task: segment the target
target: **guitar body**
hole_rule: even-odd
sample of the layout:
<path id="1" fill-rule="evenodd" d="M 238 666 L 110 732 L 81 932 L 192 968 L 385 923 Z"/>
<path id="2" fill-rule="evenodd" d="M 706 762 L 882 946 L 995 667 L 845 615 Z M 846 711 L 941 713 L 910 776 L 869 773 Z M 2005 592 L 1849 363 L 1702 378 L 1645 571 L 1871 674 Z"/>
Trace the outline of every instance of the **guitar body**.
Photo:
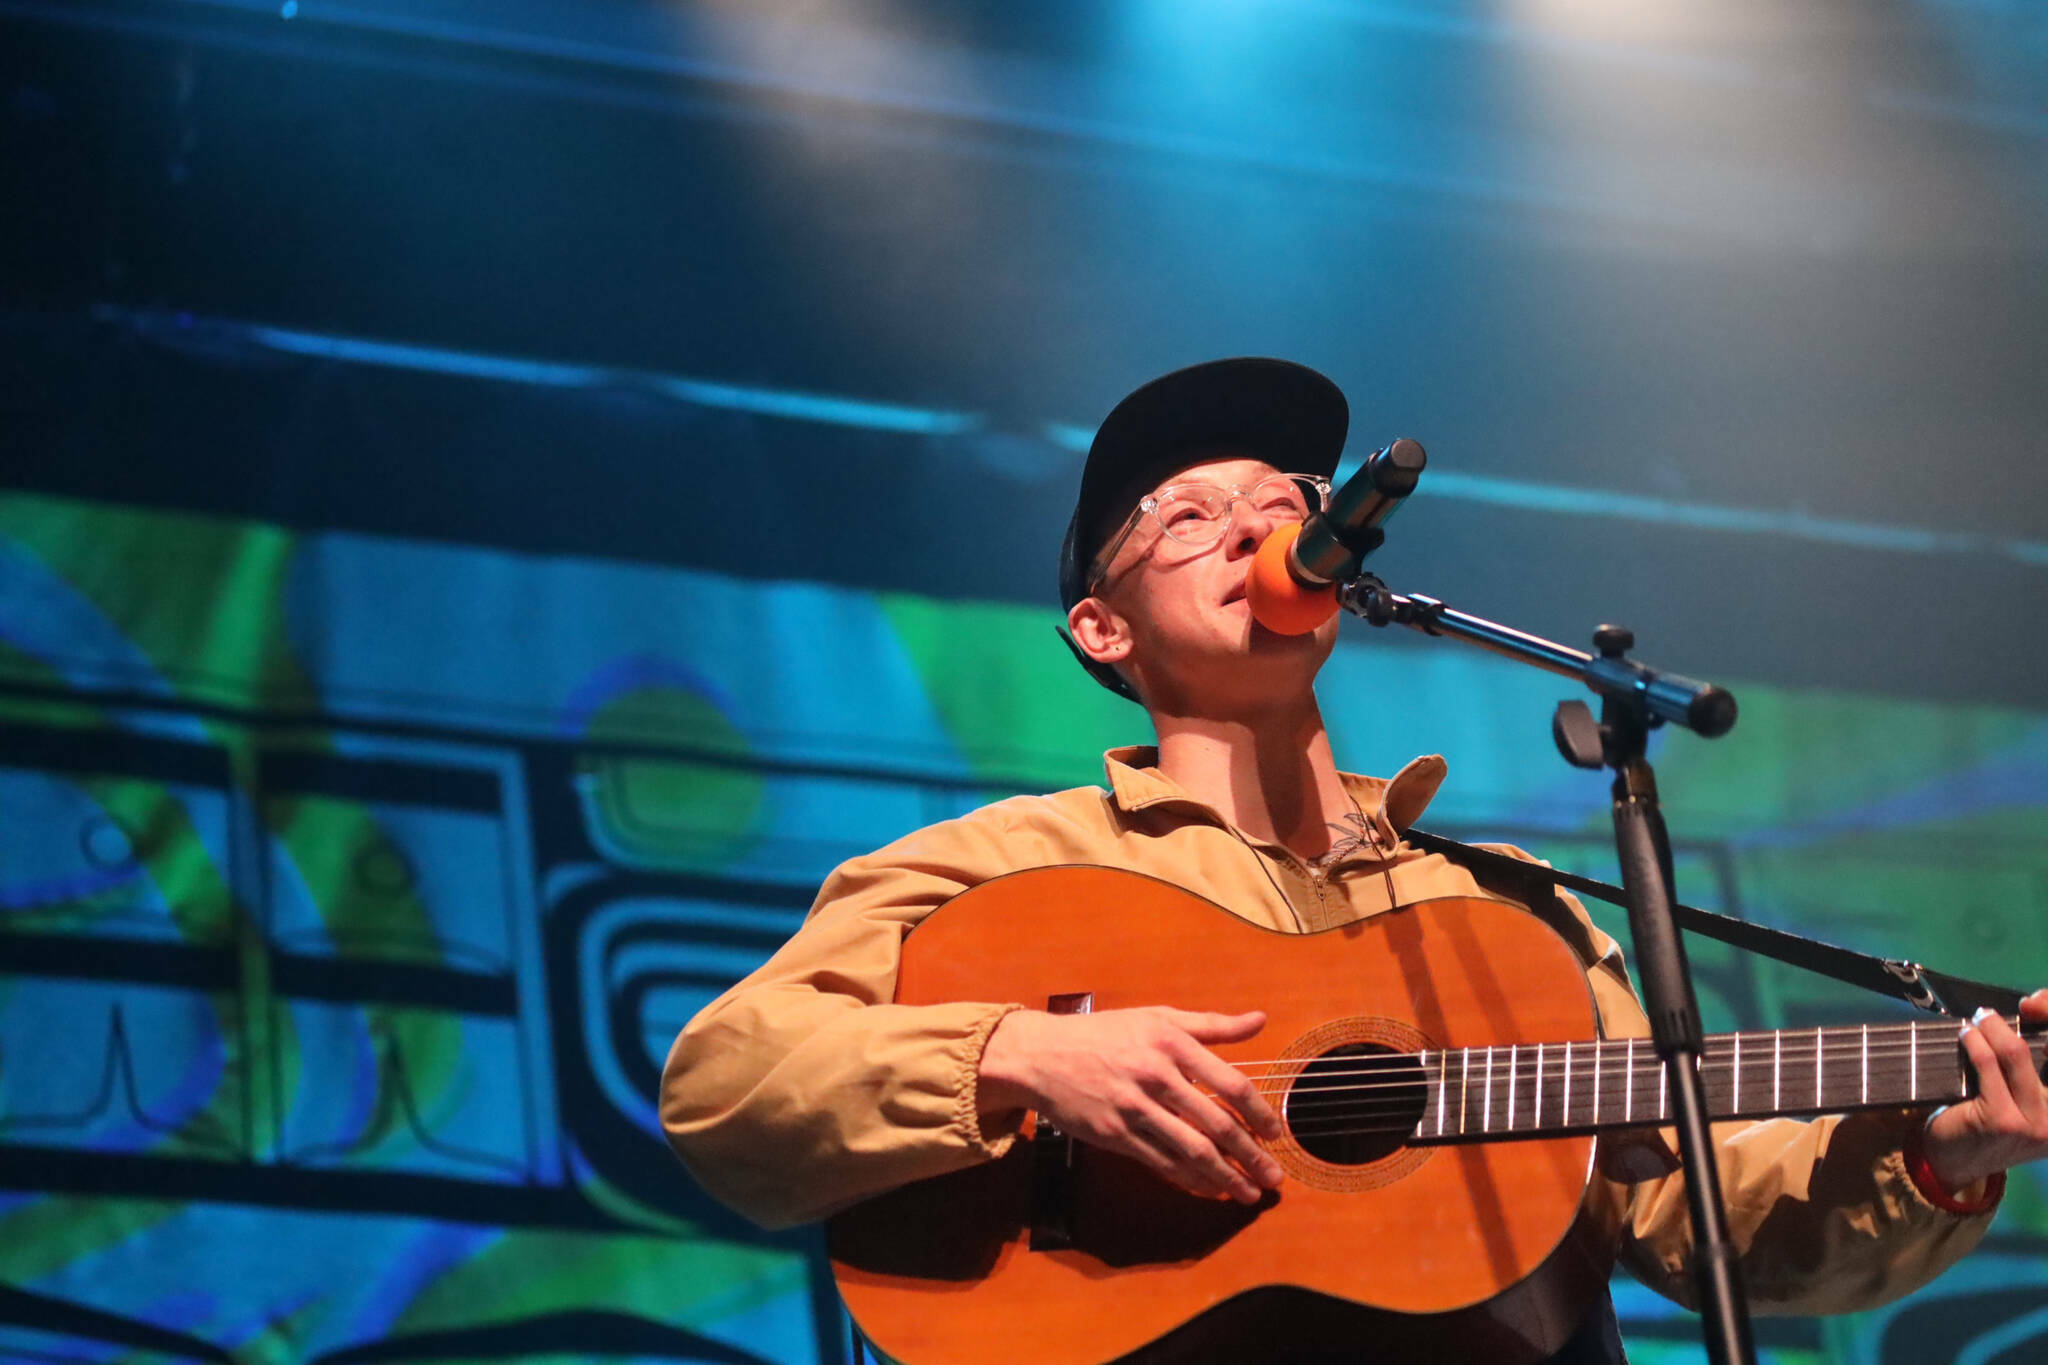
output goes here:
<path id="1" fill-rule="evenodd" d="M 1232 1013 L 1263 1008 L 1269 1019 L 1259 1036 L 1215 1051 L 1264 1080 L 1291 1133 L 1268 1147 L 1288 1172 L 1284 1184 L 1256 1209 L 1186 1195 L 1135 1163 L 1078 1143 L 1020 1140 L 1002 1159 L 898 1189 L 835 1216 L 827 1233 L 838 1286 L 855 1321 L 876 1349 L 903 1365 L 982 1365 L 1002 1359 L 1061 1365 L 1113 1362 L 1480 1359 L 1512 1365 L 1540 1360 L 1563 1345 L 1602 1291 L 1612 1266 L 1620 1211 L 1595 1173 L 1592 1136 L 1424 1147 L 1381 1138 L 1351 1148 L 1312 1136 L 1300 1090 L 1314 1059 L 1341 1049 L 1399 1053 L 1593 1038 L 1596 1015 L 1582 964 L 1559 937 L 1529 912 L 1482 898 L 1439 899 L 1310 936 L 1268 932 L 1168 883 L 1111 868 L 1061 867 L 1018 873 L 973 888 L 930 915 L 906 940 L 897 1002 L 1017 1001 L 1043 1009 L 1053 997 L 1090 993 L 1094 1011 L 1156 1004 Z"/>

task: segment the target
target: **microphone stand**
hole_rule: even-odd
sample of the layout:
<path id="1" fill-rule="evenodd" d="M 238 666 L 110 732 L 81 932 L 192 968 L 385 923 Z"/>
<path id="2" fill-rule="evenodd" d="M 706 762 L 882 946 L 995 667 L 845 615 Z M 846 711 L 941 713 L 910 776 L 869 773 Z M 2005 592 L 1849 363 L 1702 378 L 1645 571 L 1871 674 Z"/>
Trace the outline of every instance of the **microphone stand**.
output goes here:
<path id="1" fill-rule="evenodd" d="M 1375 626 L 1403 625 L 1432 636 L 1458 638 L 1524 663 L 1579 680 L 1603 699 L 1598 723 L 1582 700 L 1561 702 L 1553 720 L 1553 738 L 1568 763 L 1590 769 L 1613 768 L 1613 822 L 1637 965 L 1656 1052 L 1664 1064 L 1675 1109 L 1695 1243 L 1695 1274 L 1708 1359 L 1715 1365 L 1754 1365 L 1755 1355 L 1747 1305 L 1729 1236 L 1700 1078 L 1703 1035 L 1686 955 L 1673 918 L 1675 895 L 1671 850 L 1646 749 L 1650 730 L 1670 721 L 1711 739 L 1727 732 L 1736 721 L 1736 700 L 1725 689 L 1664 673 L 1627 658 L 1634 636 L 1624 628 L 1604 624 L 1594 634 L 1594 655 L 1458 611 L 1431 597 L 1394 593 L 1372 574 L 1362 574 L 1338 587 L 1338 604 Z"/>

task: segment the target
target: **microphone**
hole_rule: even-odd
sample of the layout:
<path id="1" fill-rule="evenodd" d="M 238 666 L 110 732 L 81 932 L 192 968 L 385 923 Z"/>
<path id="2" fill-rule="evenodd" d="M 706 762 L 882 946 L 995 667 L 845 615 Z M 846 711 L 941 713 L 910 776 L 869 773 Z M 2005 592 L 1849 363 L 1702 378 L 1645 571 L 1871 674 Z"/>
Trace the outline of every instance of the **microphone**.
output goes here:
<path id="1" fill-rule="evenodd" d="M 1404 438 L 1369 456 L 1359 470 L 1333 496 L 1330 506 L 1299 523 L 1280 526 L 1260 546 L 1247 579 L 1247 597 L 1253 618 L 1274 633 L 1293 635 L 1311 632 L 1337 612 L 1336 584 L 1359 573 L 1362 560 L 1385 541 L 1382 527 L 1414 489 L 1427 461 L 1421 444 Z"/>

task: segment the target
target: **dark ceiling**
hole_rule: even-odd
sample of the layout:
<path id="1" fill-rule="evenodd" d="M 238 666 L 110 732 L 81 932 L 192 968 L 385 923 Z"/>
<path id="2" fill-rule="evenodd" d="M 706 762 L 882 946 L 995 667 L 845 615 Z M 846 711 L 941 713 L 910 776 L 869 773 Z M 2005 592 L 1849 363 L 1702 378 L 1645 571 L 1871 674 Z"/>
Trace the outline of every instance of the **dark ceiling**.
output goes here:
<path id="1" fill-rule="evenodd" d="M 1647 656 L 1703 674 L 2043 706 L 2048 569 L 2048 16 L 2022 3 L 1745 3 L 1707 8 L 1554 0 L 1463 3 L 656 4 L 645 0 L 9 3 L 0 7 L 0 340 L 8 484 L 343 527 L 1050 605 L 1053 555 L 1085 431 L 1125 389 L 1167 368 L 1224 353 L 1286 354 L 1325 369 L 1352 396 L 1355 449 L 1407 434 L 1429 446 L 1432 471 L 1376 567 L 1395 583 L 1572 640 L 1610 617 L 1635 625 Z M 763 394 L 936 414 L 927 428 L 814 406 L 764 412 Z"/>

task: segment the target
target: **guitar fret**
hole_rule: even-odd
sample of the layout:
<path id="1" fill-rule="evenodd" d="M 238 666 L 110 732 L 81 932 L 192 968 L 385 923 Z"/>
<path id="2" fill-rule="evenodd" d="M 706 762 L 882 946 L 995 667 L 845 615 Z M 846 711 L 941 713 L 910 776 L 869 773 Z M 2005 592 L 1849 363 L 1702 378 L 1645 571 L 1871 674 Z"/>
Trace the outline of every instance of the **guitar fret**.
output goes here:
<path id="1" fill-rule="evenodd" d="M 1461 1069 L 1459 1134 L 1463 1135 L 1467 1130 L 1467 1120 L 1469 1104 L 1470 1048 L 1466 1047 L 1462 1051 Z"/>
<path id="2" fill-rule="evenodd" d="M 1441 1137 L 1445 1132 L 1446 1102 L 1446 1080 L 1448 1068 L 1441 1053 L 1440 1053 L 1437 1074 L 1437 1135 Z"/>
<path id="3" fill-rule="evenodd" d="M 1827 1047 L 1823 1041 L 1823 1031 L 1816 1029 L 1812 1033 L 1812 1107 L 1824 1110 L 1827 1105 L 1821 1101 L 1821 1069 L 1827 1060 Z"/>
<path id="4" fill-rule="evenodd" d="M 1635 1071 L 1634 1050 L 1636 1040 L 1632 1037 L 1627 1040 L 1626 1063 L 1627 1068 L 1624 1111 L 1624 1121 L 1632 1120 L 1633 1084 Z"/>
<path id="5" fill-rule="evenodd" d="M 1815 1030 L 1820 1037 L 1817 1047 L 1818 1062 L 1826 1074 L 1816 1081 L 1817 1103 L 1822 1108 L 1838 1108 L 1846 1099 L 1840 1092 L 1842 1070 L 1840 1053 L 1842 1038 L 1837 1030 L 1823 1029 Z M 1837 1065 L 1830 1071 L 1827 1064 L 1832 1059 Z"/>
<path id="6" fill-rule="evenodd" d="M 1597 1123 L 1601 1119 L 1600 1102 L 1600 1093 L 1604 1060 L 1604 1040 L 1593 1043 L 1594 1058 L 1593 1071 L 1592 1120 Z"/>
<path id="7" fill-rule="evenodd" d="M 1732 1057 L 1731 1064 L 1732 1080 L 1729 1112 L 1732 1115 L 1740 1112 L 1740 1098 L 1741 1076 L 1740 1072 L 1741 1050 L 1741 1033 L 1732 1034 Z"/>
<path id="8" fill-rule="evenodd" d="M 1507 1129 L 1513 1132 L 1517 1077 L 1518 1049 L 1515 1045 L 1510 1045 L 1510 1063 L 1508 1079 L 1507 1118 Z"/>
<path id="9" fill-rule="evenodd" d="M 1485 1050 L 1485 1066 L 1483 1077 L 1482 1132 L 1491 1132 L 1491 1114 L 1493 1094 L 1492 1077 L 1494 1048 L 1488 1046 Z"/>
<path id="10" fill-rule="evenodd" d="M 1567 1040 L 1564 1050 L 1563 1067 L 1564 1071 L 1563 1090 L 1563 1098 L 1561 1108 L 1561 1115 L 1564 1125 L 1569 1126 L 1571 1121 L 1569 1112 L 1572 1077 L 1571 1060 L 1571 1043 Z"/>
<path id="11" fill-rule="evenodd" d="M 1532 1106 L 1532 1126 L 1540 1127 L 1543 1123 L 1542 1110 L 1543 1054 L 1544 1044 L 1540 1043 L 1537 1045 L 1536 1076 Z"/>
<path id="12" fill-rule="evenodd" d="M 1875 1026 L 1877 1048 L 1872 1064 L 1872 1100 L 1878 1104 L 1888 1101 L 1909 1102 L 1912 1086 L 1914 1041 L 1918 1030 L 1909 1024 L 1903 1027 L 1905 1047 L 1901 1049 L 1891 1035 L 1897 1030 L 1881 1025 Z"/>

